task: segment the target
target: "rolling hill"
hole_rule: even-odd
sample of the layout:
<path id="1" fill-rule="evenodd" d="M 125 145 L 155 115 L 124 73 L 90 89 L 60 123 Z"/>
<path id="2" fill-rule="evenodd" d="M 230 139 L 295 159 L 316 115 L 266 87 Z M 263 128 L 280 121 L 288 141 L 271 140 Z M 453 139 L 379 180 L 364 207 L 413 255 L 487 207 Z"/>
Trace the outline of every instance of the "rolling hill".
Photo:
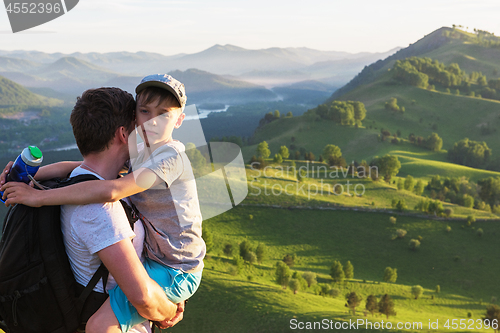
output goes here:
<path id="1" fill-rule="evenodd" d="M 49 105 L 56 105 L 63 101 L 58 100 L 45 97 L 33 93 L 24 87 L 4 77 L 0 76 L 0 106 L 4 111 L 8 108 L 15 107 L 40 106 Z M 8 111 L 11 112 L 12 110 Z"/>

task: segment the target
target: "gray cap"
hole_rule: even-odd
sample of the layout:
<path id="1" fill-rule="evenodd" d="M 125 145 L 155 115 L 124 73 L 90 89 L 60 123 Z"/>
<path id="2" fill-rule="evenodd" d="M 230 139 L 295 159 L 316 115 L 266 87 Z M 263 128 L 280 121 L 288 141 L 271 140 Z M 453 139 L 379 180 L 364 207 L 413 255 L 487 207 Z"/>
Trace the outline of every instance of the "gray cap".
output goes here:
<path id="1" fill-rule="evenodd" d="M 179 102 L 183 110 L 185 106 L 187 99 L 185 92 L 185 88 L 183 84 L 171 76 L 167 74 L 156 74 L 152 75 L 149 75 L 143 78 L 140 83 L 136 88 L 136 94 L 148 87 L 157 87 L 165 89 L 173 93 L 176 98 Z"/>

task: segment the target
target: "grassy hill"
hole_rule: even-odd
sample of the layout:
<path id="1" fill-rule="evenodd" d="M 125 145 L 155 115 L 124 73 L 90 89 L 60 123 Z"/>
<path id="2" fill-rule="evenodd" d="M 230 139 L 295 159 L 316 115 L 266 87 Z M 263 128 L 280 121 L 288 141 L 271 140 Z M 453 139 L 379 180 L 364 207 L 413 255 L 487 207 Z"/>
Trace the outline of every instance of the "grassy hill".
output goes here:
<path id="1" fill-rule="evenodd" d="M 380 60 L 366 67 L 346 85 L 333 93 L 329 100 L 336 99 L 359 86 L 368 84 L 378 79 L 380 75 L 393 66 L 395 61 L 414 56 L 423 57 L 428 57 L 438 60 L 447 64 L 454 63 L 458 63 L 462 69 L 468 72 L 475 71 L 480 71 L 490 78 L 491 75 L 498 77 L 500 66 L 495 60 L 500 54 L 500 49 L 497 47 L 488 47 L 484 45 L 484 38 L 480 38 L 479 33 L 477 36 L 455 28 L 443 27 L 425 36 L 418 41 L 388 57 L 384 60 Z M 494 43 L 498 43 L 500 39 L 494 36 L 488 36 Z"/>
<path id="2" fill-rule="evenodd" d="M 10 80 L 0 76 L 0 114 L 10 113 L 21 110 L 25 107 L 34 106 L 51 106 L 61 104 L 62 101 L 52 98 L 50 98 L 35 94 L 22 86 Z M 18 109 L 12 109 L 13 107 Z"/>
<path id="3" fill-rule="evenodd" d="M 471 228 L 462 229 L 459 223 L 440 222 L 398 216 L 396 225 L 390 224 L 388 215 L 353 212 L 335 212 L 246 207 L 238 207 L 204 223 L 214 234 L 214 248 L 205 262 L 204 278 L 200 288 L 186 308 L 185 320 L 171 331 L 178 332 L 197 332 L 202 326 L 204 332 L 290 332 L 290 319 L 296 318 L 300 321 L 320 321 L 324 318 L 336 321 L 347 321 L 351 319 L 386 320 L 385 316 L 364 317 L 362 304 L 354 317 L 346 311 L 344 295 L 348 292 L 357 290 L 365 299 L 370 293 L 378 297 L 388 292 L 395 301 L 397 317 L 390 317 L 390 322 L 422 321 L 425 329 L 429 319 L 442 321 L 440 332 L 446 319 L 453 318 L 464 319 L 470 311 L 474 320 L 481 317 L 490 298 L 500 292 L 492 277 L 496 274 L 495 258 L 485 255 L 496 246 L 495 233 L 500 231 L 498 224 L 485 222 L 474 226 L 483 228 L 489 236 L 485 238 L 477 237 Z M 340 296 L 334 298 L 315 295 L 314 288 L 308 288 L 295 295 L 289 290 L 284 290 L 274 283 L 274 265 L 288 253 L 294 253 L 299 256 L 293 269 L 299 272 L 312 271 L 318 274 L 318 283 L 332 283 L 329 275 L 330 267 L 335 259 L 344 263 L 349 259 L 355 268 L 354 280 L 331 285 L 340 289 Z M 226 243 L 236 245 L 244 240 L 249 241 L 254 246 L 261 242 L 268 246 L 268 258 L 260 265 L 245 265 L 240 274 L 234 274 L 232 262 L 222 251 Z M 396 284 L 383 283 L 383 270 L 388 267 L 398 268 L 398 279 Z M 419 235 L 423 238 L 421 249 L 414 253 L 408 249 L 408 240 Z M 425 288 L 424 296 L 417 300 L 412 299 L 410 287 L 418 284 Z M 406 229 L 408 233 L 404 239 L 390 240 L 390 236 L 398 228 Z M 435 293 L 435 285 L 441 285 L 441 293 Z M 451 233 L 445 232 L 446 225 L 452 225 Z"/>

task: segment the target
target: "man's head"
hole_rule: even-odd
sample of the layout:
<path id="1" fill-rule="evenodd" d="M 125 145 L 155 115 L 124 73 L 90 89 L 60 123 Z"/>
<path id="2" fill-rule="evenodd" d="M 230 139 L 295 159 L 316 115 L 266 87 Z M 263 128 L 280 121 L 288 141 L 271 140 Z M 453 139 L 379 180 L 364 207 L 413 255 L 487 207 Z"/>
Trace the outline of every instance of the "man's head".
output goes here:
<path id="1" fill-rule="evenodd" d="M 136 90 L 137 95 L 136 122 L 141 129 L 139 133 L 143 139 L 148 145 L 163 144 L 171 140 L 173 129 L 180 127 L 185 116 L 183 112 L 186 102 L 186 98 L 184 85 L 175 79 L 168 75 L 155 74 L 145 77 L 137 87 Z"/>
<path id="2" fill-rule="evenodd" d="M 78 148 L 83 156 L 93 153 L 98 153 L 103 151 L 108 148 L 114 137 L 117 130 L 122 126 L 129 131 L 133 128 L 134 115 L 135 109 L 135 102 L 132 95 L 118 88 L 99 88 L 97 89 L 90 89 L 84 92 L 80 98 L 79 96 L 70 116 L 70 120 Z"/>

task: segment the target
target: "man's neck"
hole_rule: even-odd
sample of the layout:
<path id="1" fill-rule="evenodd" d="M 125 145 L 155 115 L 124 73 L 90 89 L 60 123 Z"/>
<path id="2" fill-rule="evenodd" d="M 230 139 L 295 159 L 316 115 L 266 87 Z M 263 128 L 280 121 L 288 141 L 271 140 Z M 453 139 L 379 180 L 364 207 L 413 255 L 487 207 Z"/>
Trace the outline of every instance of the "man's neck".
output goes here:
<path id="1" fill-rule="evenodd" d="M 92 154 L 86 155 L 83 160 L 82 167 L 87 170 L 91 171 L 97 174 L 106 180 L 116 179 L 119 172 L 122 168 L 124 164 L 124 160 L 121 164 L 120 159 L 112 156 L 107 156 L 101 152 L 102 153 Z"/>

